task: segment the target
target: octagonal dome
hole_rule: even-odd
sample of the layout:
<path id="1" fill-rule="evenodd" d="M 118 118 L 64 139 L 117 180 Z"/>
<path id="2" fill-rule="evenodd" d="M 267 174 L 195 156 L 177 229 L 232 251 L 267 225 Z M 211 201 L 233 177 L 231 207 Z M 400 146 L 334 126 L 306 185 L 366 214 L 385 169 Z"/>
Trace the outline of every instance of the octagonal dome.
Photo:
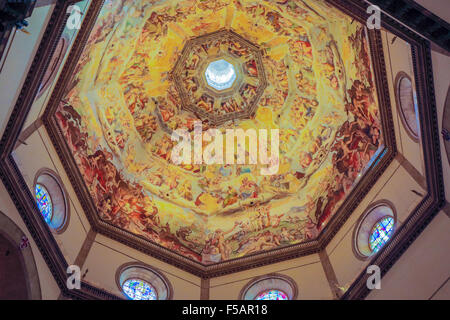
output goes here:
<path id="1" fill-rule="evenodd" d="M 75 173 L 84 184 L 92 205 L 92 218 L 106 234 L 150 248 L 162 257 L 195 262 L 198 268 L 284 249 L 316 240 L 363 177 L 384 154 L 384 142 L 369 45 L 363 25 L 323 1 L 293 1 L 285 4 L 275 1 L 170 1 L 156 4 L 124 0 L 105 3 L 87 40 L 71 80 L 54 116 L 63 138 L 58 142 L 66 145 L 79 171 Z M 274 175 L 261 175 L 262 163 L 217 164 L 193 163 L 173 164 L 170 155 L 177 145 L 171 133 L 180 128 L 193 138 L 195 122 L 202 122 L 204 131 L 212 127 L 224 134 L 228 129 L 276 130 L 280 134 L 278 170 Z M 224 80 L 219 76 L 214 79 L 221 89 L 206 85 L 216 72 L 216 62 L 225 61 L 235 70 L 228 69 Z M 248 157 L 250 149 L 245 144 L 239 146 Z M 207 148 L 207 139 L 199 141 Z"/>

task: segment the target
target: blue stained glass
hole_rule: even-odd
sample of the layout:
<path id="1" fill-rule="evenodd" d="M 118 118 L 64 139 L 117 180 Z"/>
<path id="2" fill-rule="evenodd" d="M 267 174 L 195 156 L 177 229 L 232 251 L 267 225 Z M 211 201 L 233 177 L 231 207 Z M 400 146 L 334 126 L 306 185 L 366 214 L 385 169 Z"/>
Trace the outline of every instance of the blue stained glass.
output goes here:
<path id="1" fill-rule="evenodd" d="M 389 240 L 393 233 L 394 229 L 393 230 L 394 224 L 394 219 L 391 216 L 385 217 L 375 224 L 370 235 L 369 240 L 369 246 L 373 253 L 378 252 L 385 244 Z"/>
<path id="2" fill-rule="evenodd" d="M 126 280 L 122 286 L 123 291 L 128 298 L 132 300 L 157 300 L 157 296 L 156 291 L 151 285 L 144 281 L 139 279 L 130 279 Z"/>
<path id="3" fill-rule="evenodd" d="M 51 222 L 52 216 L 53 211 L 51 198 L 49 193 L 45 187 L 39 184 L 36 184 L 35 189 L 35 196 L 38 208 L 47 224 Z"/>
<path id="4" fill-rule="evenodd" d="M 205 72 L 206 82 L 207 80 L 208 85 L 218 90 L 224 90 L 230 88 L 233 84 L 236 78 L 236 72 L 234 66 L 230 63 L 223 59 L 220 59 L 209 64 Z"/>
<path id="5" fill-rule="evenodd" d="M 289 300 L 287 296 L 283 291 L 277 290 L 268 290 L 256 295 L 258 296 L 254 299 L 257 300 Z"/>

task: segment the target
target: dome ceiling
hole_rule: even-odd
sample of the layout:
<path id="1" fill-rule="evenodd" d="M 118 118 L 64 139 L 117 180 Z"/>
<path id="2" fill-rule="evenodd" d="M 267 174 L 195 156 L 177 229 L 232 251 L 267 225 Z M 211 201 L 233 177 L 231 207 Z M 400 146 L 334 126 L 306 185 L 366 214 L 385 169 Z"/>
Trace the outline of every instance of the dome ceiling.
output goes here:
<path id="1" fill-rule="evenodd" d="M 206 266 L 268 251 L 316 240 L 359 181 L 381 155 L 384 147 L 377 93 L 365 26 L 322 1 L 191 1 L 106 1 L 87 40 L 72 78 L 54 116 L 91 198 L 98 219 L 116 230 L 119 237 L 137 236 L 181 257 Z M 279 155 L 276 174 L 261 174 L 262 164 L 174 164 L 170 154 L 176 145 L 170 134 L 181 129 L 194 136 L 194 124 L 202 122 L 203 132 L 212 127 L 222 133 L 229 129 L 265 129 L 279 131 Z M 251 153 L 247 144 L 243 147 L 246 154 Z"/>

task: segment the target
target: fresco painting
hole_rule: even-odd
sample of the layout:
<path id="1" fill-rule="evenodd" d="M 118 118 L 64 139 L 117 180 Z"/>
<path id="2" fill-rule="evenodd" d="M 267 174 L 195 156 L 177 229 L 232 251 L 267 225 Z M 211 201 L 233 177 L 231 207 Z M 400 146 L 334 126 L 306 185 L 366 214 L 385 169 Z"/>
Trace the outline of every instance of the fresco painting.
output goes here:
<path id="1" fill-rule="evenodd" d="M 365 27 L 323 1 L 249 1 L 192 0 L 140 1 L 119 0 L 105 2 L 80 58 L 72 79 L 55 115 L 101 219 L 108 223 L 203 264 L 213 264 L 315 239 L 325 227 L 357 183 L 384 148 L 376 90 Z M 261 176 L 258 165 L 175 165 L 169 161 L 174 142 L 169 138 L 172 130 L 185 127 L 191 132 L 197 115 L 181 109 L 181 99 L 170 76 L 187 40 L 225 28 L 231 30 L 263 49 L 263 65 L 268 84 L 258 104 L 254 117 L 223 124 L 216 129 L 223 130 L 229 128 L 280 129 L 280 162 L 278 174 Z M 229 113 L 241 110 L 243 104 L 254 95 L 255 84 L 248 83 L 239 89 L 240 95 L 216 104 L 208 95 L 197 96 L 199 106 L 207 112 Z M 258 71 L 249 52 L 238 43 L 219 42 L 215 45 L 223 48 L 238 61 L 242 61 L 244 76 L 257 78 Z M 190 55 L 186 71 L 186 86 L 195 97 L 198 85 L 188 73 L 216 50 L 213 46 Z"/>

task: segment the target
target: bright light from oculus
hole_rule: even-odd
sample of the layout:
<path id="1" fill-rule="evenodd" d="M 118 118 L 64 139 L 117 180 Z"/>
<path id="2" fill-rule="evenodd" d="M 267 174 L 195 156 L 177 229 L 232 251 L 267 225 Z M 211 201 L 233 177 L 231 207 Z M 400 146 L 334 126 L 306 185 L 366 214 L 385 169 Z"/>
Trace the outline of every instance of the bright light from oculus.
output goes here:
<path id="1" fill-rule="evenodd" d="M 217 90 L 222 90 L 229 89 L 233 84 L 237 76 L 234 66 L 230 63 L 223 59 L 219 59 L 221 60 L 214 61 L 209 64 L 205 72 L 206 82 L 207 80 L 208 85 L 212 87 Z"/>

